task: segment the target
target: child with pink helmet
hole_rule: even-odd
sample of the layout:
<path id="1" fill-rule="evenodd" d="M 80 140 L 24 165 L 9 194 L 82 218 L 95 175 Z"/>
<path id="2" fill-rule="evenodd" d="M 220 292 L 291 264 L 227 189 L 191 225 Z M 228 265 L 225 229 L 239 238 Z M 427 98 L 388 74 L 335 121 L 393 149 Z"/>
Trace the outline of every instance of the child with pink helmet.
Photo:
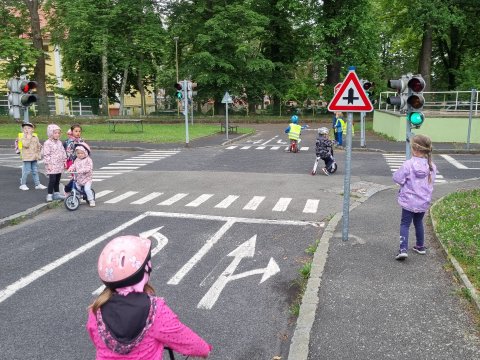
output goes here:
<path id="1" fill-rule="evenodd" d="M 110 241 L 101 252 L 98 262 L 98 274 L 106 288 L 89 308 L 87 327 L 90 337 L 96 349 L 96 359 L 140 359 L 144 360 L 162 359 L 164 347 L 168 347 L 179 353 L 206 358 L 213 347 L 189 328 L 179 321 L 176 314 L 166 305 L 164 299 L 155 296 L 155 292 L 149 281 L 152 269 L 151 258 L 151 240 L 134 236 L 120 236 Z"/>

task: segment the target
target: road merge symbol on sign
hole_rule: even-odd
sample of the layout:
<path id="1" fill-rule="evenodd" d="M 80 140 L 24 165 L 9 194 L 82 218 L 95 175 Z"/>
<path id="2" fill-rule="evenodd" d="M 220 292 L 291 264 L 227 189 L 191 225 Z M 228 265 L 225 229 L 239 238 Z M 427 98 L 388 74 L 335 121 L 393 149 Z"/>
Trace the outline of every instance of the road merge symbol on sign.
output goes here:
<path id="1" fill-rule="evenodd" d="M 335 93 L 333 98 L 328 106 L 328 110 L 332 112 L 338 111 L 351 112 L 369 112 L 373 111 L 373 107 L 361 84 L 359 79 L 354 71 L 350 70 L 345 79 L 341 84 L 341 85 Z M 339 85 L 338 83 L 335 88 Z"/>

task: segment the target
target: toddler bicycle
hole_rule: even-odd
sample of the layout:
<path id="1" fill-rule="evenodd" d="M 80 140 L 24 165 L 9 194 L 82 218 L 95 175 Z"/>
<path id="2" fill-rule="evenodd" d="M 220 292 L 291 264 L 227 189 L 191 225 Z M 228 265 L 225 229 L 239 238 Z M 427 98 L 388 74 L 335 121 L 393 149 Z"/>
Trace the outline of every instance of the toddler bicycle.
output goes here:
<path id="1" fill-rule="evenodd" d="M 68 210 L 73 211 L 77 210 L 80 205 L 81 199 L 82 199 L 89 203 L 86 192 L 84 190 L 84 186 L 77 185 L 76 178 L 77 172 L 71 172 L 73 178 L 67 186 L 71 189 L 70 195 L 66 196 L 64 202 L 65 206 Z M 93 202 L 95 199 L 95 192 L 93 188 L 91 190 L 93 194 Z"/>

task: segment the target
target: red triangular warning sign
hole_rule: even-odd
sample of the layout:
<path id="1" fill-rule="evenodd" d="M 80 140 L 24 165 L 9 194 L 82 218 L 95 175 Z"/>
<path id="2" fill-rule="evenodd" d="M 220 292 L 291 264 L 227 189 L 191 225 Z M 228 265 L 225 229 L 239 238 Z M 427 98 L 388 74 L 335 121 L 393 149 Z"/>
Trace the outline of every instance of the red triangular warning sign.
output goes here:
<path id="1" fill-rule="evenodd" d="M 354 70 L 350 70 L 341 86 L 335 94 L 327 109 L 332 112 L 338 111 L 353 112 L 369 112 L 373 111 L 373 107 L 362 86 Z"/>

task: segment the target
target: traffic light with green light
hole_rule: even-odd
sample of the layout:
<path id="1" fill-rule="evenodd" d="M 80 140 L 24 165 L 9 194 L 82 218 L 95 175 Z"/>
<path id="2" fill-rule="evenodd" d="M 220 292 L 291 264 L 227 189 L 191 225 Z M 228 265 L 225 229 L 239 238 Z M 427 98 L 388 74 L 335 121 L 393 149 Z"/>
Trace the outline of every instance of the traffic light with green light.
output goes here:
<path id="1" fill-rule="evenodd" d="M 184 96 L 183 95 L 184 90 L 181 82 L 176 82 L 174 86 L 176 90 L 175 96 L 178 100 L 182 100 Z"/>
<path id="2" fill-rule="evenodd" d="M 424 80 L 421 75 L 412 75 L 409 79 L 407 85 L 408 89 L 407 106 L 407 119 L 410 123 L 413 128 L 419 128 L 423 123 L 425 119 L 423 112 L 422 112 L 425 101 L 423 94 L 426 85 Z"/>

